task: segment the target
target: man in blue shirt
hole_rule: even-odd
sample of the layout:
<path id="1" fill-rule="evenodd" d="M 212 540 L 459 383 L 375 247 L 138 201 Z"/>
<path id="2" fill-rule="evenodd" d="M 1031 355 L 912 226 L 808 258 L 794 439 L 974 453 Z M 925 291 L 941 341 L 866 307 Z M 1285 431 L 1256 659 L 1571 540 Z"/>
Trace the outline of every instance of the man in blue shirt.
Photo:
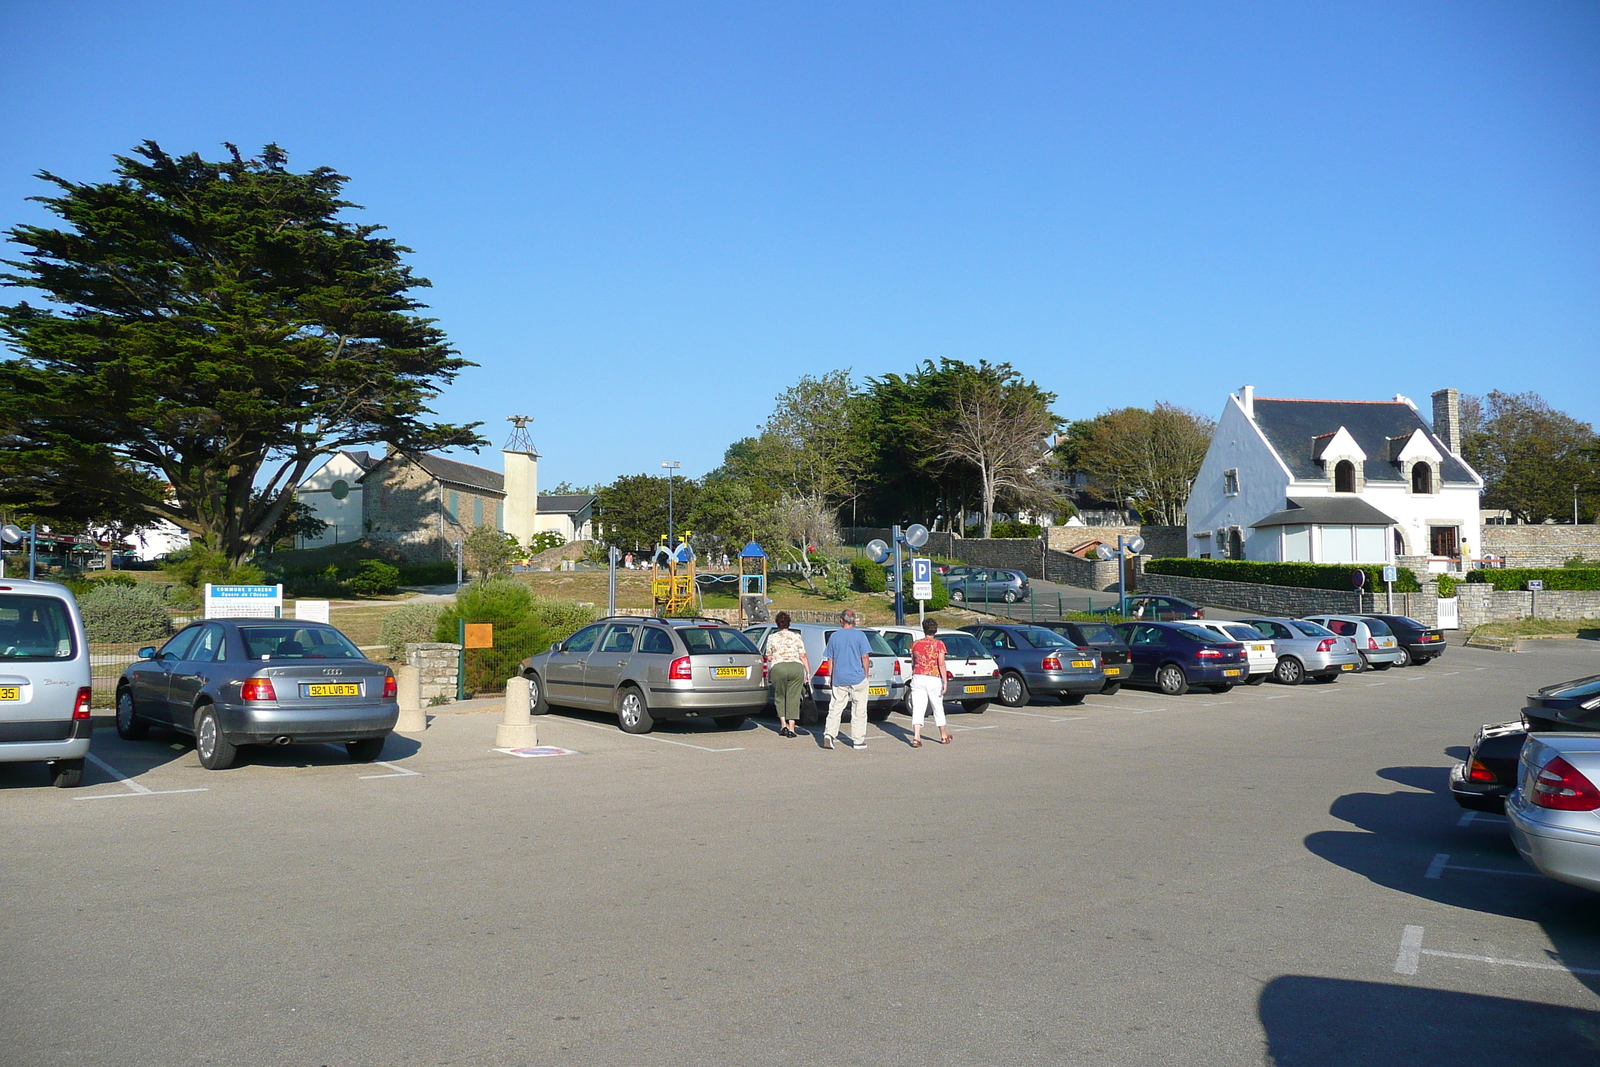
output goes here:
<path id="1" fill-rule="evenodd" d="M 822 742 L 825 748 L 833 749 L 846 703 L 851 709 L 851 745 L 858 750 L 866 749 L 867 711 L 871 647 L 865 635 L 856 628 L 856 614 L 848 609 L 840 614 L 841 628 L 830 637 L 823 656 L 830 672 L 831 695 Z"/>

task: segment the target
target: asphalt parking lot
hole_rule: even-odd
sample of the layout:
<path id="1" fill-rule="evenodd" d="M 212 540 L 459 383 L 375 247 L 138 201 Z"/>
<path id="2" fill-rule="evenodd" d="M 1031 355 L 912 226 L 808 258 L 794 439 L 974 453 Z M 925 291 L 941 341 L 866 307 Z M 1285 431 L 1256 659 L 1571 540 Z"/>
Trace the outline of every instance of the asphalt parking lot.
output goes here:
<path id="1" fill-rule="evenodd" d="M 437 715 L 421 742 L 393 737 L 379 764 L 353 765 L 334 747 L 276 748 L 224 773 L 204 772 L 189 745 L 160 739 L 131 743 L 99 730 L 83 789 L 53 790 L 39 767 L 0 765 L 5 920 L 0 1064 L 1386 1064 L 1600 1062 L 1600 897 L 1535 876 L 1515 855 L 1499 818 L 1466 815 L 1450 801 L 1445 778 L 1480 723 L 1514 718 L 1530 688 L 1600 669 L 1600 644 L 1564 641 L 1517 656 L 1459 648 L 1427 667 L 1346 677 L 1335 685 L 1267 686 L 1173 698 L 1129 690 L 1072 708 L 1051 704 L 950 716 L 956 742 L 910 750 L 905 716 L 872 726 L 864 753 L 778 737 L 769 718 L 732 732 L 673 724 L 634 738 L 599 715 L 540 718 L 540 743 L 562 752 L 526 758 L 492 750 L 494 715 Z"/>

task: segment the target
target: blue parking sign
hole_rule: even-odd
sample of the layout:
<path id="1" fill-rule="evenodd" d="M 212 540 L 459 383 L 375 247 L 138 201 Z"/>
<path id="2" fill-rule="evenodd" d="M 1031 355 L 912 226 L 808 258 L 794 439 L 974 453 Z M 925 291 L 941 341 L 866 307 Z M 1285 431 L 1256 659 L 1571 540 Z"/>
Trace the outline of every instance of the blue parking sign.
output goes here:
<path id="1" fill-rule="evenodd" d="M 911 570 L 913 586 L 912 599 L 921 601 L 932 600 L 932 565 L 930 559 L 913 557 L 911 561 Z"/>

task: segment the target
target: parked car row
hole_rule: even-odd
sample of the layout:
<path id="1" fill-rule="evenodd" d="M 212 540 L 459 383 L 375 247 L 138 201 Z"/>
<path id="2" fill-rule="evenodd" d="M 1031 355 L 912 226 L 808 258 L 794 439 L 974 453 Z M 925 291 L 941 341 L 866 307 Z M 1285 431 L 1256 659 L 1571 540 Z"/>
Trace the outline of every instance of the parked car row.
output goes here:
<path id="1" fill-rule="evenodd" d="M 1449 787 L 1457 803 L 1464 808 L 1507 815 L 1512 843 L 1531 866 L 1553 879 L 1600 892 L 1600 745 L 1600 674 L 1542 687 L 1528 698 L 1520 719 L 1480 727 L 1466 759 L 1452 770 Z"/>

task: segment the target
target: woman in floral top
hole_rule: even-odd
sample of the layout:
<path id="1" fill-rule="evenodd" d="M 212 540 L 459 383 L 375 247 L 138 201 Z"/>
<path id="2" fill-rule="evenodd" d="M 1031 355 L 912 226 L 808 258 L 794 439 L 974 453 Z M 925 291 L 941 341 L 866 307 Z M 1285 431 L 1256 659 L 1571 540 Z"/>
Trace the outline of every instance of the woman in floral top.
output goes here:
<path id="1" fill-rule="evenodd" d="M 777 627 L 768 637 L 765 648 L 776 711 L 780 724 L 780 736 L 796 738 L 804 680 L 811 674 L 803 637 L 790 629 L 791 617 L 785 612 L 779 612 L 774 619 Z"/>
<path id="2" fill-rule="evenodd" d="M 939 625 L 932 618 L 922 624 L 926 636 L 911 645 L 913 675 L 911 681 L 911 705 L 913 730 L 912 747 L 922 747 L 921 733 L 927 709 L 931 703 L 935 723 L 940 732 L 940 744 L 949 744 L 952 738 L 947 729 L 943 701 L 947 683 L 946 648 L 935 636 Z"/>

